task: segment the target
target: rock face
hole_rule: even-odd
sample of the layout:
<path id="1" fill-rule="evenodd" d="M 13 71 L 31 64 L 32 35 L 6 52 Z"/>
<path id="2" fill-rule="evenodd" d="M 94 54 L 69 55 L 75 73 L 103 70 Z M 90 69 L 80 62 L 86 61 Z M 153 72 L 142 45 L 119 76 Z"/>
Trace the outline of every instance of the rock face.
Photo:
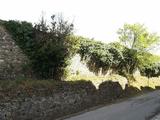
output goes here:
<path id="1" fill-rule="evenodd" d="M 12 38 L 11 36 L 6 30 L 3 26 L 0 26 L 0 80 L 13 79 L 15 79 L 19 77 L 23 77 L 24 75 L 24 68 L 25 70 L 24 66 L 26 65 L 27 61 L 28 61 L 26 56 L 23 54 L 21 49 L 17 46 L 15 42 Z"/>
<path id="2" fill-rule="evenodd" d="M 73 75 L 77 75 L 77 73 L 80 75 L 95 76 L 95 74 L 88 69 L 86 64 L 81 61 L 81 58 L 79 54 L 76 54 L 71 60 L 71 65 L 69 66 L 69 70 L 72 76 Z"/>

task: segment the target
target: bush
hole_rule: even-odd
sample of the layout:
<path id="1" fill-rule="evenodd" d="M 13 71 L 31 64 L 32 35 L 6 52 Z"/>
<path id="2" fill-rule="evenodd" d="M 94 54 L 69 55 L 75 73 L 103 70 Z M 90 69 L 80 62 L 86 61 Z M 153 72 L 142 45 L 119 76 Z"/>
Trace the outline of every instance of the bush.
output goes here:
<path id="1" fill-rule="evenodd" d="M 102 82 L 104 83 L 100 84 L 99 89 L 99 93 L 102 98 L 102 99 L 109 100 L 109 101 L 112 100 L 119 98 L 121 98 L 123 93 L 123 90 L 120 84 L 118 83 L 120 82 L 105 81 L 107 82 Z"/>

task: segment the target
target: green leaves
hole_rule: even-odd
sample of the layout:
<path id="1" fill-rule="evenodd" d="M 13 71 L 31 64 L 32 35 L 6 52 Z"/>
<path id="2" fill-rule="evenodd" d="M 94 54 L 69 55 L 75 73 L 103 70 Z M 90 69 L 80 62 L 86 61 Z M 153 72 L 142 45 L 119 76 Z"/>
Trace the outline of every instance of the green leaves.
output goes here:
<path id="1" fill-rule="evenodd" d="M 42 16 L 42 18 L 40 22 L 34 26 L 30 23 L 23 21 L 25 22 L 15 21 L 7 21 L 3 24 L 12 35 L 17 44 L 24 52 L 28 57 L 30 59 L 32 70 L 33 68 L 34 73 L 38 79 L 54 79 L 59 80 L 63 78 L 65 74 L 66 67 L 69 63 L 69 59 L 74 55 L 76 50 L 77 50 L 76 44 L 76 40 L 71 37 L 72 35 L 73 28 L 73 24 L 71 24 L 61 18 L 56 19 L 56 16 L 52 16 L 52 19 L 51 26 L 47 25 L 46 22 Z"/>
<path id="2" fill-rule="evenodd" d="M 78 52 L 80 54 L 83 61 L 86 61 L 89 69 L 97 74 L 99 73 L 102 68 L 102 73 L 105 74 L 108 70 L 109 69 L 115 67 L 120 61 L 118 60 L 122 59 L 122 55 L 119 49 L 115 48 L 118 47 L 120 47 L 120 45 L 116 43 L 108 44 L 106 44 L 99 42 L 86 38 L 80 37 L 80 48 Z"/>
<path id="3" fill-rule="evenodd" d="M 33 34 L 33 28 L 32 24 L 24 21 L 20 22 L 21 21 L 15 21 L 11 20 L 9 21 L 5 21 L 3 24 L 10 33 L 11 33 L 13 38 L 16 42 L 26 55 L 29 55 L 34 48 L 33 45 L 34 45 Z"/>
<path id="4" fill-rule="evenodd" d="M 155 47 L 160 41 L 160 37 L 158 36 L 154 33 L 149 33 L 145 27 L 143 26 L 145 25 L 137 24 L 125 24 L 123 27 L 118 30 L 119 37 L 121 44 L 122 44 L 128 48 L 130 49 L 134 49 L 138 51 L 144 51 L 148 52 L 146 51 L 153 49 L 153 47 Z"/>
<path id="5" fill-rule="evenodd" d="M 147 66 L 149 66 L 155 64 L 160 61 L 160 59 L 158 60 L 157 61 L 157 56 L 153 55 L 150 53 L 149 52 L 157 46 L 160 41 L 160 37 L 158 36 L 154 33 L 149 33 L 145 27 L 143 26 L 145 25 L 137 24 L 125 24 L 122 29 L 121 27 L 118 31 L 120 42 L 120 43 L 126 47 L 128 52 L 124 52 L 123 55 L 125 59 L 124 58 L 124 62 L 123 67 L 121 66 L 122 69 L 124 67 L 125 72 L 131 74 L 133 74 L 134 70 L 137 68 L 144 72 L 145 71 L 144 69 L 146 68 L 148 72 L 149 70 Z M 148 74 L 147 72 L 146 76 Z"/>
<path id="6" fill-rule="evenodd" d="M 38 78 L 49 79 L 49 78 L 54 79 L 62 79 L 66 73 L 65 70 L 69 63 L 70 58 L 78 52 L 81 56 L 82 61 L 86 61 L 87 65 L 89 69 L 97 74 L 102 70 L 102 73 L 105 74 L 110 69 L 119 74 L 124 75 L 129 75 L 133 74 L 135 69 L 139 68 L 143 74 L 144 73 L 150 71 L 153 75 L 153 69 L 159 70 L 159 68 L 155 67 L 160 60 L 160 58 L 149 53 L 149 51 L 155 48 L 160 41 L 160 37 L 153 33 L 148 32 L 144 25 L 138 24 L 126 24 L 118 30 L 119 38 L 120 42 L 116 42 L 107 44 L 78 36 L 73 35 L 73 24 L 69 23 L 60 17 L 58 20 L 54 14 L 51 18 L 51 26 L 47 25 L 43 17 L 39 23 L 34 26 L 30 23 L 23 21 L 24 22 L 16 21 L 12 21 L 2 22 L 9 32 L 12 34 L 13 38 L 20 47 L 28 57 L 30 59 L 32 67 Z"/>
<path id="7" fill-rule="evenodd" d="M 160 39 L 155 33 L 149 33 L 145 27 L 143 26 L 145 25 L 137 24 L 129 25 L 131 24 L 125 24 L 123 27 L 118 30 L 119 37 L 120 41 L 118 44 L 118 42 L 107 44 L 106 44 L 89 39 L 81 37 L 80 38 L 80 47 L 79 51 L 78 51 L 82 58 L 82 60 L 86 61 L 88 66 L 90 70 L 98 74 L 101 69 L 102 69 L 104 75 L 110 69 L 114 70 L 113 71 L 126 77 L 131 75 L 132 76 L 135 70 L 138 68 L 143 71 L 142 68 L 147 65 L 158 62 L 160 59 L 148 52 L 152 49 L 159 43 Z"/>

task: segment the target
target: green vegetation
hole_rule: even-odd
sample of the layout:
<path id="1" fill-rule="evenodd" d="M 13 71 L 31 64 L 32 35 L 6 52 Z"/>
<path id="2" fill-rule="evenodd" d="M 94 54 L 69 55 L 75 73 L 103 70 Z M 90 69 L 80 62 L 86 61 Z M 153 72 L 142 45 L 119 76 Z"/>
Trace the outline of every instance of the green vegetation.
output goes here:
<path id="1" fill-rule="evenodd" d="M 74 25 L 60 17 L 52 16 L 51 18 L 51 23 L 48 25 L 45 19 L 42 17 L 40 22 L 34 25 L 25 21 L 0 21 L 0 25 L 3 25 L 11 34 L 16 43 L 23 51 L 29 59 L 29 64 L 25 67 L 29 67 L 32 76 L 31 80 L 27 78 L 23 79 L 0 81 L 0 99 L 5 117 L 8 116 L 13 115 L 12 118 L 17 116 L 19 114 L 24 117 L 33 112 L 30 116 L 36 117 L 43 116 L 45 111 L 47 111 L 44 118 L 50 116 L 50 112 L 55 113 L 55 118 L 64 115 L 84 109 L 93 106 L 108 102 L 111 102 L 120 99 L 130 97 L 160 88 L 160 56 L 154 55 L 149 51 L 157 46 L 160 41 L 160 37 L 155 34 L 149 33 L 143 25 L 137 24 L 129 25 L 131 24 L 126 24 L 118 30 L 119 38 L 119 42 L 115 42 L 107 44 L 79 36 L 73 35 Z M 64 81 L 67 76 L 67 67 L 70 63 L 70 59 L 76 54 L 81 55 L 81 60 L 85 62 L 90 71 L 94 72 L 97 76 L 80 75 L 80 71 L 76 71 L 75 76 L 69 76 L 66 81 Z M 32 106 L 31 110 L 24 111 L 24 108 L 28 107 Z M 133 74 L 138 68 L 141 74 Z M 13 114 L 12 110 L 17 114 Z M 52 114 L 50 118 L 53 118 Z M 42 107 L 47 105 L 47 107 Z"/>
<path id="2" fill-rule="evenodd" d="M 98 42 L 80 37 L 81 41 L 80 43 L 81 43 L 79 52 L 82 58 L 82 60 L 86 61 L 88 66 L 90 70 L 98 74 L 101 70 L 103 74 L 106 74 L 110 68 L 111 69 L 113 73 L 114 72 L 126 77 L 129 83 L 136 80 L 135 79 L 133 75 L 133 74 L 138 68 L 143 74 L 144 75 L 149 77 L 154 76 L 158 76 L 160 75 L 159 70 L 159 66 L 158 62 L 160 61 L 160 57 L 149 53 L 149 51 L 156 47 L 160 41 L 160 38 L 156 34 L 150 33 L 147 30 L 143 25 L 138 24 L 128 25 L 130 24 L 125 24 L 123 28 L 118 30 L 119 37 L 120 41 L 116 43 L 105 44 L 100 42 Z"/>
<path id="3" fill-rule="evenodd" d="M 115 69 L 119 66 L 117 66 L 119 63 L 121 59 L 123 59 L 122 53 L 121 51 L 121 47 L 119 43 L 103 44 L 105 43 L 97 42 L 93 40 L 86 39 L 81 37 L 80 40 L 81 40 L 80 44 L 80 48 L 78 52 L 80 54 L 83 61 L 86 61 L 87 65 L 89 69 L 97 74 L 98 74 L 101 69 L 102 71 L 102 73 L 105 74 L 107 73 L 109 69 Z"/>
<path id="4" fill-rule="evenodd" d="M 112 74 L 118 74 L 126 77 L 129 83 L 135 80 L 133 74 L 138 68 L 142 75 L 149 77 L 154 77 L 160 75 L 160 64 L 159 66 L 160 57 L 152 54 L 151 55 L 150 51 L 157 46 L 160 41 L 160 37 L 153 33 L 148 32 L 144 25 L 138 24 L 126 24 L 118 30 L 119 42 L 116 42 L 107 44 L 90 39 L 79 36 L 75 36 L 73 32 L 74 26 L 70 22 L 66 21 L 60 16 L 57 18 L 54 14 L 51 18 L 51 22 L 49 26 L 43 16 L 40 22 L 34 25 L 25 21 L 15 21 L 11 20 L 9 21 L 0 21 L 1 24 L 11 33 L 13 38 L 19 46 L 28 57 L 30 61 L 29 66 L 33 69 L 32 73 L 36 76 L 37 79 L 47 79 L 62 80 L 66 77 L 67 73 L 67 67 L 70 63 L 70 59 L 77 53 L 79 53 L 81 57 L 81 60 L 86 62 L 89 70 L 93 72 L 97 75 L 101 73 L 105 76 L 110 70 Z"/>
<path id="5" fill-rule="evenodd" d="M 51 22 L 51 26 L 47 25 L 46 22 L 42 16 L 42 18 L 40 22 L 34 26 L 30 23 L 26 22 L 14 21 L 13 20 L 4 22 L 3 24 L 11 34 L 12 34 L 13 38 L 20 47 L 28 57 L 30 60 L 30 66 L 32 67 L 34 75 L 36 75 L 36 78 L 41 79 L 48 79 L 61 80 L 66 74 L 66 67 L 67 67 L 69 63 L 69 59 L 74 55 L 76 49 L 75 44 L 77 42 L 72 39 L 74 37 L 70 37 L 73 33 L 72 34 L 73 28 L 73 24 L 68 23 L 68 21 L 63 20 L 61 16 L 57 18 L 53 15 L 51 18 L 52 20 Z"/>
<path id="6" fill-rule="evenodd" d="M 153 56 L 153 55 L 149 53 L 149 51 L 156 47 L 160 41 L 160 37 L 153 33 L 149 33 L 145 27 L 143 25 L 137 24 L 129 25 L 131 24 L 125 24 L 122 29 L 119 29 L 118 33 L 119 35 L 120 43 L 126 47 L 127 47 L 123 54 L 125 59 L 124 60 L 123 66 L 124 68 L 124 74 L 127 78 L 127 76 L 131 76 L 135 70 L 135 69 L 139 68 L 140 70 L 143 65 L 144 67 L 144 64 L 151 64 L 159 61 L 155 61 L 154 57 L 156 58 L 157 56 Z M 152 62 L 151 60 L 152 58 Z M 129 77 L 128 79 L 130 79 Z"/>

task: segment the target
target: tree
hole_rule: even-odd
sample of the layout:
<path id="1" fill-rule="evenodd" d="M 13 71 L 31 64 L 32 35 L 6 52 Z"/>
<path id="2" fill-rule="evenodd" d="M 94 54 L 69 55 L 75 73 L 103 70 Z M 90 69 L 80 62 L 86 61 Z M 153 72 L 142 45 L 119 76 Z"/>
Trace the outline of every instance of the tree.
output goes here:
<path id="1" fill-rule="evenodd" d="M 124 71 L 121 73 L 128 78 L 129 82 L 133 81 L 134 79 L 133 74 L 136 69 L 142 66 L 144 59 L 149 59 L 147 54 L 146 56 L 146 54 L 156 47 L 160 41 L 159 36 L 158 36 L 154 33 L 149 33 L 145 27 L 143 26 L 145 25 L 137 24 L 125 24 L 122 29 L 121 27 L 118 31 L 120 42 L 123 46 L 124 44 L 123 57 L 124 59 L 121 61 L 120 66 L 122 70 L 120 71 Z"/>
<path id="2" fill-rule="evenodd" d="M 119 38 L 121 43 L 128 48 L 131 49 L 139 51 L 143 51 L 147 52 L 151 50 L 156 47 L 159 42 L 160 41 L 159 36 L 156 35 L 156 33 L 149 33 L 145 27 L 143 26 L 145 25 L 137 24 L 129 25 L 131 24 L 125 24 L 123 27 L 118 30 Z"/>
<path id="3" fill-rule="evenodd" d="M 3 23 L 3 24 L 12 35 L 18 46 L 22 49 L 29 59 L 31 63 L 27 66 L 31 66 L 33 70 L 33 72 L 37 79 L 48 79 L 61 80 L 65 77 L 66 73 L 66 67 L 68 66 L 70 58 L 74 55 L 77 48 L 76 47 L 76 38 L 73 37 L 73 28 L 74 28 L 73 24 L 68 22 L 69 21 L 64 20 L 62 16 L 57 16 L 53 15 L 51 18 L 51 25 L 47 25 L 46 21 L 43 16 L 39 23 L 35 24 L 35 26 L 34 27 L 31 23 L 18 21 L 7 21 Z"/>
<path id="4" fill-rule="evenodd" d="M 55 17 L 57 16 L 54 15 L 52 16 L 51 17 L 51 26 L 48 26 L 45 21 L 43 17 L 40 22 L 41 23 L 36 24 L 34 28 L 35 28 L 35 40 L 37 44 L 36 49 L 37 47 L 35 57 L 33 61 L 33 65 L 34 69 L 39 77 L 41 78 L 48 79 L 60 80 L 64 78 L 65 76 L 66 71 L 66 67 L 68 66 L 70 58 L 72 57 L 75 52 L 74 44 L 75 45 L 76 44 L 71 37 L 73 33 L 73 24 L 69 23 L 69 22 L 64 20 L 62 16 Z"/>
<path id="5" fill-rule="evenodd" d="M 144 59 L 138 58 L 144 61 L 140 61 L 144 64 L 141 64 L 140 69 L 141 75 L 146 76 L 149 78 L 152 77 L 156 77 L 160 76 L 160 61 L 159 63 L 160 59 L 160 56 L 156 55 L 152 55 L 151 53 L 146 53 L 145 56 L 146 59 Z"/>

